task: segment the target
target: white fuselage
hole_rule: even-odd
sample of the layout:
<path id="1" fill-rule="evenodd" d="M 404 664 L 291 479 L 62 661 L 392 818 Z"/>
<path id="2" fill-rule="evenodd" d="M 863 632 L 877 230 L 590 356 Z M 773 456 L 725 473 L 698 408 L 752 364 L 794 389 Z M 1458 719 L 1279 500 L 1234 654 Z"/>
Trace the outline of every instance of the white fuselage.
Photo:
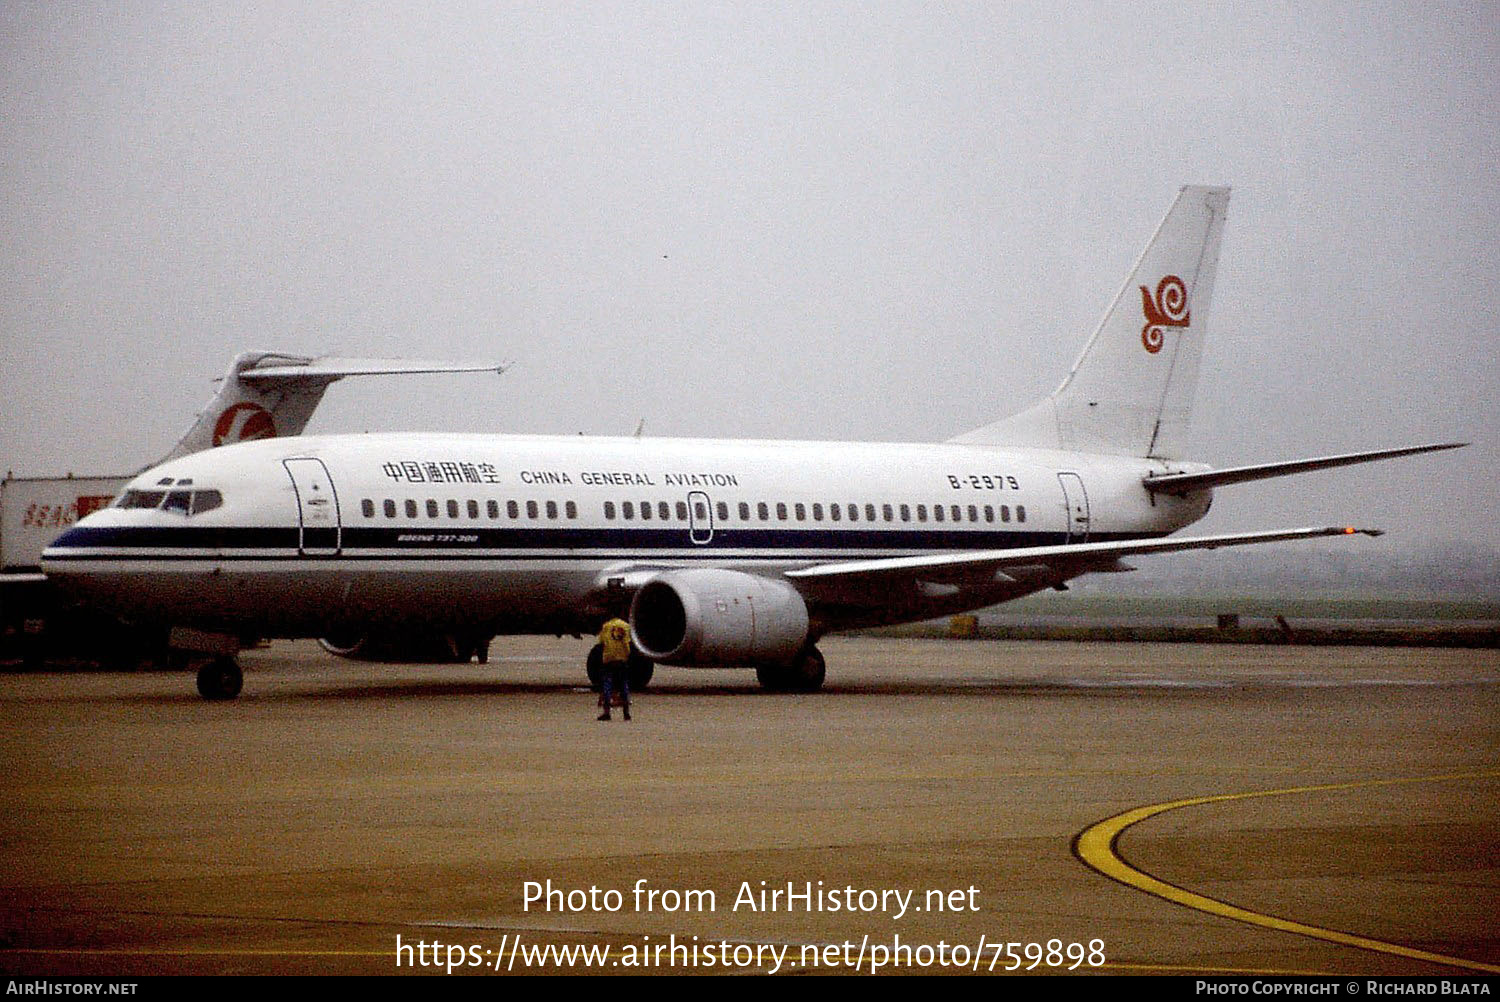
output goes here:
<path id="1" fill-rule="evenodd" d="M 1169 468 L 1156 460 L 989 446 L 420 434 L 270 438 L 172 460 L 134 479 L 119 503 L 84 520 L 46 551 L 44 569 L 81 594 L 130 618 L 273 636 L 320 635 L 334 627 L 471 627 L 496 633 L 573 632 L 594 628 L 607 603 L 611 580 L 662 568 L 709 565 L 767 575 L 833 561 L 1162 536 L 1201 518 L 1210 503 L 1207 491 L 1184 498 L 1149 495 L 1140 478 Z M 903 621 L 988 605 L 1058 583 L 1069 575 L 1042 568 L 957 594 L 905 596 L 815 611 L 816 630 Z"/>

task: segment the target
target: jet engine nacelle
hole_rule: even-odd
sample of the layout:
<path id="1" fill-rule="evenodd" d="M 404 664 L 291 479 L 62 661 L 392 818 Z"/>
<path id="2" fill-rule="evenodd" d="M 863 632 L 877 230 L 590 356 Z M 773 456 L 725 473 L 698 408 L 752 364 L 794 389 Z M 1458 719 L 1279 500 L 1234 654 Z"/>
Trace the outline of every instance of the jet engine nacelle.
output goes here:
<path id="1" fill-rule="evenodd" d="M 809 627 L 808 609 L 801 595 L 786 582 L 730 570 L 704 568 L 666 571 L 648 580 L 635 594 L 629 614 L 635 645 L 653 661 L 682 665 L 761 665 L 790 663 L 806 645 Z"/>

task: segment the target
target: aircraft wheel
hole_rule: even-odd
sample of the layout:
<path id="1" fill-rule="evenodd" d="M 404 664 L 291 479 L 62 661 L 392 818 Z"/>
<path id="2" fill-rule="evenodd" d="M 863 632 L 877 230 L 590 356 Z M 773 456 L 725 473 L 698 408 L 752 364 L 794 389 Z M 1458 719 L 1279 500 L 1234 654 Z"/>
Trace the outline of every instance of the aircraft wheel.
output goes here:
<path id="1" fill-rule="evenodd" d="M 822 687 L 826 674 L 826 662 L 815 646 L 809 644 L 790 665 L 763 665 L 756 669 L 758 680 L 765 690 L 773 692 L 814 692 Z"/>
<path id="2" fill-rule="evenodd" d="M 632 651 L 628 664 L 628 677 L 630 689 L 634 692 L 645 690 L 651 682 L 654 672 L 654 662 L 636 652 Z"/>
<path id="3" fill-rule="evenodd" d="M 602 691 L 603 679 L 603 649 L 602 644 L 596 644 L 590 650 L 586 660 L 586 669 L 591 689 L 596 692 Z"/>
<path id="4" fill-rule="evenodd" d="M 227 700 L 235 698 L 241 692 L 243 683 L 242 672 L 234 658 L 226 656 L 211 658 L 201 666 L 197 673 L 197 688 L 202 697 L 209 700 Z"/>

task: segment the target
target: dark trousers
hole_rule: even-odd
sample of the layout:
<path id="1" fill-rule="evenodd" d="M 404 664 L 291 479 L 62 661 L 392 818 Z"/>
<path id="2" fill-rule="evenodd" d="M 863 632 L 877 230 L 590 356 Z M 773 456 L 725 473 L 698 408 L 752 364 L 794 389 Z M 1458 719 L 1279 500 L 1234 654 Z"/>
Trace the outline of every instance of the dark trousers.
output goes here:
<path id="1" fill-rule="evenodd" d="M 609 713 L 611 709 L 612 689 L 618 689 L 621 696 L 623 710 L 628 715 L 630 706 L 628 662 L 606 662 L 603 666 L 602 691 L 603 708 L 605 713 Z"/>

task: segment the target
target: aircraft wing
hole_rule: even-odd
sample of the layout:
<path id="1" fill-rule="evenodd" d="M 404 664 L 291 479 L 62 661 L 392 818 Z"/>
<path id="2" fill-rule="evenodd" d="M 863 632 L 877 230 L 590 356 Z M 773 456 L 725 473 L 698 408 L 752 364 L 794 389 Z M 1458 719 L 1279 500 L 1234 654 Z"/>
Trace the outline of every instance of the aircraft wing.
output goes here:
<path id="1" fill-rule="evenodd" d="M 284 364 L 273 364 L 242 369 L 237 375 L 239 379 L 251 384 L 260 384 L 305 379 L 331 382 L 346 376 L 361 375 L 486 372 L 504 373 L 513 363 L 507 362 L 452 362 L 410 359 L 349 358 L 327 356 Z"/>
<path id="2" fill-rule="evenodd" d="M 829 585 L 834 587 L 893 584 L 901 580 L 937 582 L 973 581 L 978 578 L 1006 581 L 1006 569 L 1039 566 L 1073 570 L 1092 567 L 1108 568 L 1125 556 L 1203 549 L 1328 536 L 1360 534 L 1377 537 L 1383 530 L 1344 527 L 1312 527 L 1198 537 L 1141 539 L 1127 541 L 1071 544 L 867 560 L 824 564 L 786 572 L 785 576 L 799 586 Z"/>
<path id="3" fill-rule="evenodd" d="M 1148 491 L 1181 494 L 1207 488 L 1410 455 L 1463 447 L 1468 443 L 1440 443 L 1255 465 L 1187 473 L 1174 473 L 1144 477 L 1142 483 Z"/>

